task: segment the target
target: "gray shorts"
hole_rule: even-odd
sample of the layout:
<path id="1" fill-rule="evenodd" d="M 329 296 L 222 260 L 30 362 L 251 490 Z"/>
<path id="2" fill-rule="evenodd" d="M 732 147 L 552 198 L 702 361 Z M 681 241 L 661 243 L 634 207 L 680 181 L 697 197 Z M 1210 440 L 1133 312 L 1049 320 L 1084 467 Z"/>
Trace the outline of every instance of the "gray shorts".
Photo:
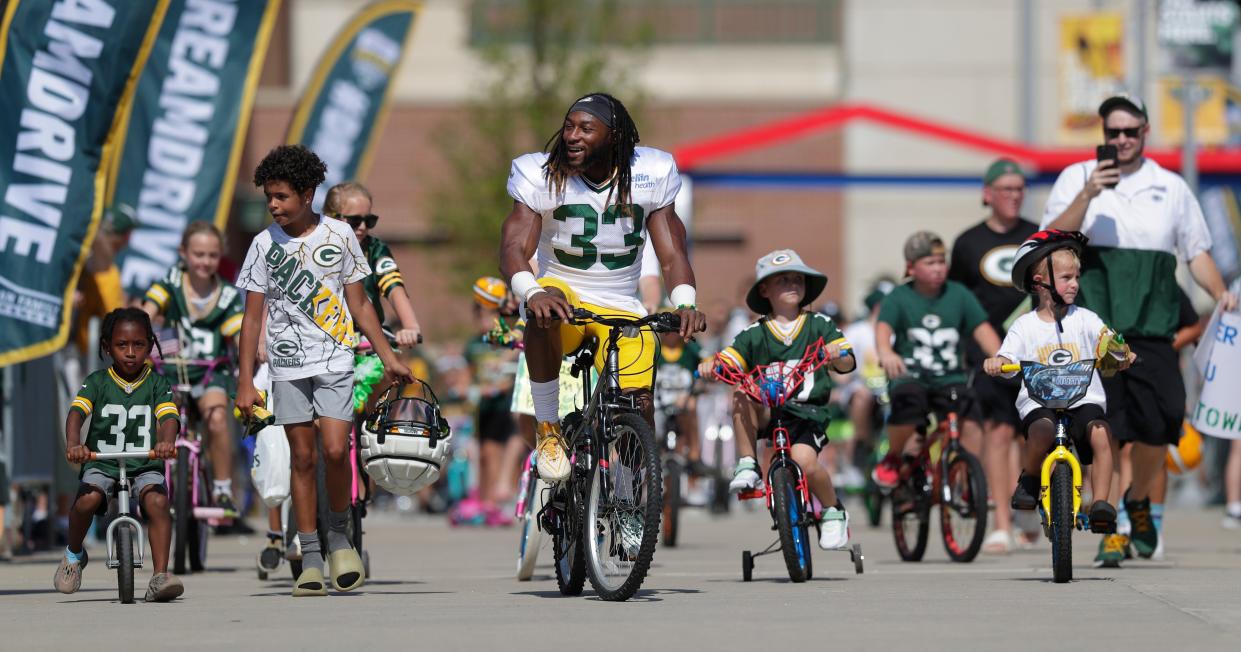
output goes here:
<path id="1" fill-rule="evenodd" d="M 162 493 L 165 486 L 165 478 L 162 471 L 154 470 L 149 470 L 130 476 L 131 490 L 131 496 L 141 497 L 145 489 L 149 487 L 157 487 Z M 84 485 L 89 485 L 98 489 L 106 496 L 110 496 L 119 479 L 112 477 L 98 468 L 90 468 L 84 471 L 79 482 Z"/>
<path id="2" fill-rule="evenodd" d="M 281 425 L 311 422 L 316 417 L 329 417 L 349 422 L 353 422 L 353 395 L 354 373 L 350 372 L 328 373 L 306 378 L 288 381 L 272 380 L 272 397 L 274 405 L 275 423 Z"/>

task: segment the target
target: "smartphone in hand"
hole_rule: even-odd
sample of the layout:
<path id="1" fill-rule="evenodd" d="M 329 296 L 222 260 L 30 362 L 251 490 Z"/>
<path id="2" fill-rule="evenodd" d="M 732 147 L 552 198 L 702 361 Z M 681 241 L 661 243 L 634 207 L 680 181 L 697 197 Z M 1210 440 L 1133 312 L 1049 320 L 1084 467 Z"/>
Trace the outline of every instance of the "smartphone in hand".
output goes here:
<path id="1" fill-rule="evenodd" d="M 1118 152 L 1115 145 L 1107 144 L 1096 146 L 1096 160 L 1101 162 L 1105 160 L 1110 160 L 1114 165 L 1118 165 Z M 1108 188 L 1115 188 L 1117 184 L 1109 184 Z"/>

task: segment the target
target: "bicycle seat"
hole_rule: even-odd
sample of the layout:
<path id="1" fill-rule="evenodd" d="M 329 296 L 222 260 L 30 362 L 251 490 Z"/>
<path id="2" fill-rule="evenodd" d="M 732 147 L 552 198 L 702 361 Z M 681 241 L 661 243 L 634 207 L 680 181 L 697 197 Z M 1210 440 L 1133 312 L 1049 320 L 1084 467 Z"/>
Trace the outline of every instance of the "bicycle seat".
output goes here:
<path id="1" fill-rule="evenodd" d="M 599 339 L 594 336 L 584 337 L 580 345 L 571 353 L 566 356 L 574 359 L 572 366 L 572 373 L 575 378 L 581 377 L 582 372 L 589 369 L 593 366 L 595 357 L 599 344 Z"/>

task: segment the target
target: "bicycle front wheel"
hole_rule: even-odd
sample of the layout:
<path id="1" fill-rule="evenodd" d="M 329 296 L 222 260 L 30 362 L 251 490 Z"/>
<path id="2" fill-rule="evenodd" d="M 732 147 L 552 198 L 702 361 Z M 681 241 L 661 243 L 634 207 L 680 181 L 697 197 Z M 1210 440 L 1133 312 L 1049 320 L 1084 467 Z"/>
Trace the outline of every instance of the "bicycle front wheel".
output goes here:
<path id="1" fill-rule="evenodd" d="M 659 533 L 662 504 L 661 466 L 653 432 L 644 419 L 637 414 L 620 414 L 613 418 L 611 443 L 606 446 L 603 457 L 593 465 L 582 525 L 582 547 L 586 555 L 586 568 L 592 586 L 603 600 L 622 601 L 632 596 L 641 585 L 650 566 Z"/>
<path id="2" fill-rule="evenodd" d="M 134 603 L 134 531 L 127 525 L 123 523 L 116 528 L 115 547 L 115 557 L 118 563 L 117 571 L 118 575 L 118 590 L 120 603 L 129 604 Z"/>
<path id="3" fill-rule="evenodd" d="M 960 450 L 948 464 L 944 479 L 944 489 L 940 509 L 942 538 L 947 553 L 954 562 L 971 562 L 980 551 L 987 525 L 987 485 L 981 463 L 969 452 Z"/>
<path id="4" fill-rule="evenodd" d="M 676 547 L 679 530 L 679 513 L 681 505 L 681 492 L 682 470 L 681 463 L 670 453 L 664 467 L 663 487 L 664 485 L 663 502 L 664 507 L 662 523 L 663 537 L 663 545 L 670 547 Z"/>
<path id="5" fill-rule="evenodd" d="M 173 498 L 174 538 L 173 555 L 173 572 L 178 575 L 186 574 L 190 551 L 190 523 L 193 517 L 190 493 L 191 476 L 190 471 L 189 448 L 182 446 L 177 448 L 177 455 L 174 469 Z"/>
<path id="6" fill-rule="evenodd" d="M 1073 509 L 1072 471 L 1067 464 L 1060 463 L 1055 466 L 1051 479 L 1051 534 L 1053 573 L 1055 583 L 1064 583 L 1072 580 L 1072 532 L 1075 527 L 1075 516 Z"/>
<path id="7" fill-rule="evenodd" d="M 773 515 L 775 520 L 783 554 L 791 581 L 797 583 L 804 582 L 810 578 L 812 573 L 812 560 L 806 513 L 791 470 L 782 466 L 771 473 L 771 488 L 774 500 Z"/>

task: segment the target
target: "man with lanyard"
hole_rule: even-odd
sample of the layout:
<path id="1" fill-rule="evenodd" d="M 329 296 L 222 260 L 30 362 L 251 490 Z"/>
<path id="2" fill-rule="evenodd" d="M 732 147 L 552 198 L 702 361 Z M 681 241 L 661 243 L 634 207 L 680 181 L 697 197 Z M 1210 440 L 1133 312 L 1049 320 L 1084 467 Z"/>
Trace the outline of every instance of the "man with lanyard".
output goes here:
<path id="1" fill-rule="evenodd" d="M 1090 240 L 1084 255 L 1078 303 L 1090 308 L 1122 335 L 1139 358 L 1137 365 L 1105 381 L 1109 422 L 1122 441 L 1132 441 L 1133 478 L 1123 501 L 1132 525 L 1132 542 L 1140 556 L 1150 558 L 1158 544 L 1158 535 L 1151 518 L 1149 496 L 1157 475 L 1163 471 L 1167 446 L 1179 440 L 1187 400 L 1172 342 L 1180 310 L 1175 275 L 1178 259 L 1185 262 L 1194 280 L 1225 310 L 1237 309 L 1237 297 L 1228 291 L 1209 252 L 1212 242 L 1199 204 L 1183 178 L 1142 156 L 1149 129 L 1146 105 L 1136 96 L 1123 94 L 1107 98 L 1100 106 L 1105 143 L 1116 146 L 1117 160 L 1077 162 L 1064 170 L 1051 190 L 1041 227 L 1083 232 Z M 1124 553 L 1125 541 L 1122 535 L 1107 535 L 1098 561 L 1113 562 Z"/>
<path id="2" fill-rule="evenodd" d="M 1039 228 L 1020 216 L 1026 188 L 1025 179 L 1020 167 L 1012 160 L 1000 158 L 988 166 L 983 179 L 982 204 L 990 209 L 990 214 L 981 222 L 960 234 L 953 244 L 948 278 L 966 286 L 981 303 L 993 328 L 1002 340 L 1006 332 L 1005 324 L 1025 299 L 1025 295 L 1012 287 L 1010 270 L 1018 247 Z M 1012 514 L 1007 498 L 1018 477 L 1010 467 L 1011 447 L 1021 421 L 1016 409 L 1019 380 L 1011 380 L 975 373 L 973 384 L 982 412 L 985 434 L 982 458 L 989 486 L 995 497 L 995 527 L 982 546 L 985 552 L 1006 553 L 1012 548 Z M 984 356 L 974 340 L 967 338 L 964 346 L 968 369 L 980 369 Z"/>
<path id="3" fill-rule="evenodd" d="M 513 161 L 507 187 L 515 202 L 502 227 L 501 269 L 516 297 L 523 301 L 526 320 L 525 351 L 538 427 L 536 431 L 537 471 L 546 482 L 558 482 L 568 477 L 570 468 L 558 422 L 560 360 L 590 334 L 606 340 L 606 329 L 596 324 L 569 325 L 575 305 L 606 314 L 644 315 L 646 311 L 636 298 L 643 242 L 650 237 L 681 320 L 680 336 L 685 340 L 705 329 L 705 318 L 696 308 L 695 278 L 687 256 L 684 226 L 675 213 L 674 202 L 681 181 L 670 153 L 637 145 L 639 138 L 636 126 L 622 103 L 608 94 L 592 93 L 577 100 L 566 113 L 560 129 L 549 139 L 546 152 L 526 154 Z M 651 388 L 655 362 L 655 335 L 647 331 L 620 340 L 621 390 L 631 393 L 649 422 L 654 420 Z M 541 277 L 536 279 L 529 261 L 536 254 Z M 599 350 L 595 367 L 601 367 L 604 350 Z"/>

